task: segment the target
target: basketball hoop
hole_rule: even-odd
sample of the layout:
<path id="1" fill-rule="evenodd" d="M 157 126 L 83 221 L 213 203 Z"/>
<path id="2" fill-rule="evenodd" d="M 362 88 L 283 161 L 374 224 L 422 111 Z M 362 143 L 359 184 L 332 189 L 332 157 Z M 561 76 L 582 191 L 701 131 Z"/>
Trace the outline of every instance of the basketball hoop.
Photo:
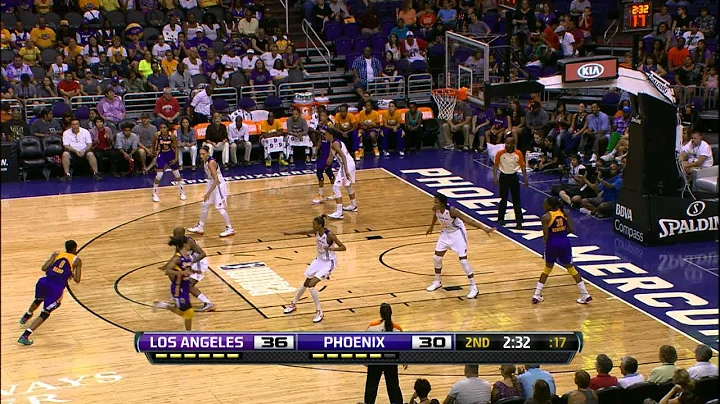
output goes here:
<path id="1" fill-rule="evenodd" d="M 438 119 L 445 120 L 451 120 L 457 99 L 457 90 L 450 88 L 431 89 L 432 97 L 438 108 Z"/>

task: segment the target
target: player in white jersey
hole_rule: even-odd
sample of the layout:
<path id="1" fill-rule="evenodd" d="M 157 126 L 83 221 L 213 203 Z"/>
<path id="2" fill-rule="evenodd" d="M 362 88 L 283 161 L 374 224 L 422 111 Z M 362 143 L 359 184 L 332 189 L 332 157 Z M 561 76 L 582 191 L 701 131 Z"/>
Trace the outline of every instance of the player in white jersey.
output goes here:
<path id="1" fill-rule="evenodd" d="M 188 229 L 189 232 L 201 235 L 204 234 L 204 227 L 207 216 L 209 212 L 210 206 L 214 204 L 215 208 L 222 217 L 226 226 L 225 230 L 220 235 L 220 237 L 226 237 L 234 235 L 235 233 L 226 210 L 227 198 L 228 194 L 226 181 L 223 176 L 219 165 L 209 153 L 209 147 L 205 145 L 201 149 L 199 155 L 204 164 L 204 169 L 206 177 L 208 181 L 203 201 L 200 219 L 196 226 Z"/>
<path id="2" fill-rule="evenodd" d="M 208 270 L 208 261 L 205 252 L 196 242 L 193 238 L 185 235 L 185 228 L 179 227 L 174 229 L 173 234 L 171 238 L 175 240 L 181 240 L 185 239 L 189 244 L 189 254 L 192 260 L 191 267 L 194 272 L 189 276 L 190 280 L 190 294 L 194 296 L 203 303 L 203 307 L 194 311 L 200 312 L 215 311 L 215 305 L 196 287 L 197 283 L 203 279 L 206 271 Z M 180 252 L 178 248 L 176 252 Z"/>
<path id="3" fill-rule="evenodd" d="M 317 256 L 308 267 L 305 272 L 306 279 L 303 284 L 298 290 L 296 295 L 290 304 L 284 309 L 284 313 L 288 314 L 296 310 L 296 306 L 306 289 L 309 289 L 315 305 L 316 314 L 312 321 L 316 323 L 322 321 L 324 316 L 320 306 L 319 296 L 315 286 L 322 280 L 330 280 L 330 275 L 337 265 L 336 251 L 346 251 L 346 248 L 340 240 L 329 230 L 325 226 L 325 214 L 314 218 L 313 223 L 313 227 L 311 231 L 292 232 L 286 233 L 286 235 L 297 234 L 314 234 L 316 238 Z"/>
<path id="4" fill-rule="evenodd" d="M 489 235 L 494 229 L 486 226 L 478 221 L 467 216 L 448 204 L 447 196 L 441 194 L 436 194 L 434 198 L 433 210 L 434 212 L 432 222 L 426 234 L 432 234 L 435 224 L 439 221 L 442 227 L 433 258 L 434 259 L 435 277 L 434 281 L 426 290 L 433 291 L 442 287 L 441 277 L 442 265 L 442 260 L 447 250 L 452 250 L 456 252 L 459 258 L 462 267 L 470 282 L 470 291 L 467 296 L 469 298 L 476 298 L 479 292 L 475 280 L 472 268 L 467 259 L 467 233 L 464 222 L 466 221 L 470 223 L 474 226 L 484 231 Z"/>
<path id="5" fill-rule="evenodd" d="M 328 128 L 324 135 L 327 141 L 331 142 L 331 151 L 336 161 L 340 164 L 340 169 L 337 174 L 333 187 L 333 191 L 336 204 L 336 211 L 327 217 L 331 219 L 343 219 L 343 211 L 357 212 L 356 196 L 352 186 L 355 182 L 355 174 L 356 168 L 354 159 L 350 155 L 345 145 L 339 137 L 339 132 L 333 128 Z M 344 185 L 349 195 L 350 205 L 343 207 L 341 190 Z"/>

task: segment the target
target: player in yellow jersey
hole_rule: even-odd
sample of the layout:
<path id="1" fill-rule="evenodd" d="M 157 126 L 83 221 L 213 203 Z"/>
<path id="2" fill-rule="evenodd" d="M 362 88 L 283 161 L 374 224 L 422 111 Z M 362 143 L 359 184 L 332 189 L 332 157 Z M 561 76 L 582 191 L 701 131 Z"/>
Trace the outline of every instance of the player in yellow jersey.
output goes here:
<path id="1" fill-rule="evenodd" d="M 401 156 L 405 156 L 404 139 L 405 134 L 402 127 L 402 114 L 397 109 L 397 104 L 392 100 L 388 105 L 388 109 L 382 112 L 382 127 L 381 138 L 382 152 L 383 156 L 388 156 L 389 141 L 390 137 L 394 137 L 396 141 L 396 148 L 400 155 Z"/>
<path id="2" fill-rule="evenodd" d="M 365 101 L 365 107 L 357 116 L 358 128 L 357 136 L 354 136 L 353 141 L 353 148 L 355 151 L 355 160 L 360 160 L 364 154 L 364 141 L 367 139 L 371 141 L 373 149 L 373 152 L 376 157 L 380 155 L 377 140 L 380 123 L 380 117 L 377 111 L 374 111 L 372 101 Z"/>

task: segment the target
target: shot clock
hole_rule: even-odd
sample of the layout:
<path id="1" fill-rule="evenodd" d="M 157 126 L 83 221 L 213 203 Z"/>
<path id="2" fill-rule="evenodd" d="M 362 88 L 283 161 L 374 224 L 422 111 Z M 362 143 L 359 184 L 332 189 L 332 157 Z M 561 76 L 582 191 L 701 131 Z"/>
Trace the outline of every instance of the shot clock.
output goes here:
<path id="1" fill-rule="evenodd" d="M 626 3 L 623 7 L 623 24 L 622 31 L 626 33 L 643 32 L 651 31 L 653 27 L 653 11 L 652 2 L 644 1 L 645 2 Z"/>
<path id="2" fill-rule="evenodd" d="M 582 348 L 582 334 L 578 332 L 459 332 L 325 333 L 297 332 L 257 333 L 228 332 L 216 333 L 192 332 L 185 333 L 150 332 L 136 334 L 135 347 L 138 352 L 144 353 L 152 364 L 454 364 L 469 363 L 490 364 L 513 363 L 568 364 Z"/>

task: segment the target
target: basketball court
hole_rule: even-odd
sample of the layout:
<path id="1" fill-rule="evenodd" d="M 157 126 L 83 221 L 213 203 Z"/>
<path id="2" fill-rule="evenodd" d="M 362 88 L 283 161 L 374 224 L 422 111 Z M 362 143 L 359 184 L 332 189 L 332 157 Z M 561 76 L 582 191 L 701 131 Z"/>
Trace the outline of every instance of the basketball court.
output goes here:
<path id="1" fill-rule="evenodd" d="M 369 322 L 378 318 L 378 307 L 383 301 L 393 305 L 394 319 L 408 331 L 556 330 L 583 331 L 585 344 L 581 353 L 568 366 L 546 366 L 556 377 L 559 393 L 570 390 L 575 369 L 593 371 L 595 355 L 606 352 L 618 365 L 620 356 L 631 353 L 638 359 L 643 375 L 658 365 L 658 346 L 671 343 L 678 349 L 678 366 L 692 366 L 697 340 L 717 348 L 717 243 L 700 243 L 657 251 L 615 238 L 609 225 L 589 217 L 575 217 L 578 237 L 573 241 L 578 269 L 594 286 L 588 287 L 595 300 L 585 307 L 574 303 L 578 289 L 564 271 L 554 270 L 545 290 L 545 303 L 532 306 L 530 299 L 543 264 L 537 252 L 537 224 L 546 178 L 532 177 L 530 189 L 523 189 L 523 208 L 528 211 L 525 230 L 501 229 L 489 237 L 479 230 L 469 230 L 469 257 L 481 290 L 478 299 L 466 300 L 467 280 L 453 254 L 446 255 L 443 286 L 451 290 L 424 291 L 433 278 L 431 255 L 438 235 L 424 235 L 432 218 L 430 193 L 441 190 L 459 201 L 456 207 L 492 226 L 496 201 L 487 162 L 472 155 L 432 150 L 398 159 L 365 159 L 356 186 L 360 211 L 328 225 L 347 246 L 330 281 L 322 282 L 320 296 L 326 318 L 319 324 L 312 324 L 314 308 L 309 297 L 301 300 L 296 312 L 284 316 L 282 306 L 292 299 L 306 267 L 315 255 L 315 239 L 304 236 L 283 236 L 283 232 L 310 229 L 313 217 L 331 211 L 331 206 L 309 204 L 316 190 L 316 177 L 301 170 L 279 174 L 254 165 L 229 182 L 228 210 L 237 235 L 221 240 L 222 220 L 211 211 L 205 235 L 196 239 L 208 254 L 211 270 L 198 286 L 217 306 L 216 312 L 195 314 L 195 331 L 363 331 Z M 361 366 L 152 366 L 133 347 L 133 331 L 182 331 L 182 319 L 166 311 L 152 313 L 152 300 L 167 298 L 167 279 L 158 268 L 174 253 L 166 241 L 174 226 L 188 227 L 197 221 L 205 184 L 187 185 L 188 201 L 178 201 L 175 187 L 160 188 L 161 203 L 152 203 L 148 186 L 152 179 L 135 177 L 97 183 L 79 177 L 71 183 L 4 184 L 2 206 L 2 402 L 25 403 L 60 402 L 93 403 L 288 403 L 355 403 L 362 400 L 366 369 Z M 82 247 L 83 279 L 66 294 L 62 305 L 34 335 L 35 344 L 29 348 L 15 343 L 22 330 L 17 321 L 32 299 L 33 288 L 45 258 L 71 237 Z M 679 315 L 664 316 L 627 297 L 654 290 L 622 292 L 640 272 L 621 271 L 632 266 L 672 284 L 666 292 L 681 293 L 688 290 L 707 303 L 702 307 L 695 302 L 690 325 L 683 325 Z M 415 366 L 399 373 L 406 401 L 417 377 L 427 377 L 434 387 L 431 396 L 442 399 L 455 381 L 463 377 L 461 366 Z M 481 377 L 492 382 L 500 378 L 496 366 L 481 366 Z M 659 306 L 686 309 L 678 299 L 665 299 Z M 382 387 L 377 402 L 387 402 Z M 190 180 L 203 178 L 200 172 L 188 176 Z M 664 255 L 667 266 L 657 265 Z"/>

